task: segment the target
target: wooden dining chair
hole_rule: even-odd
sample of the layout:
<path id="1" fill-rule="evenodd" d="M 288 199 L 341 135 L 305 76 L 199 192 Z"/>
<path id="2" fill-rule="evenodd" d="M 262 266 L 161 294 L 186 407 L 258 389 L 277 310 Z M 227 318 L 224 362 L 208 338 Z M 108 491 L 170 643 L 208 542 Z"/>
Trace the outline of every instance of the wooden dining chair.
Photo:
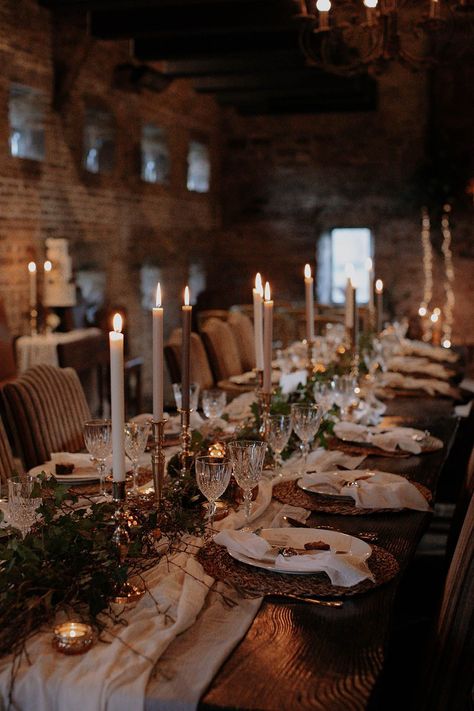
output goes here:
<path id="1" fill-rule="evenodd" d="M 420 686 L 419 711 L 462 711 L 472 707 L 474 686 L 474 494 L 471 499 L 448 572 L 444 588 L 440 612 L 437 622 L 426 673 Z"/>
<path id="2" fill-rule="evenodd" d="M 5 308 L 3 300 L 0 298 L 0 388 L 7 382 L 11 381 L 16 377 L 17 371 L 14 350 L 14 340 L 9 330 Z"/>
<path id="3" fill-rule="evenodd" d="M 230 311 L 227 322 L 232 330 L 238 349 L 242 366 L 245 371 L 249 371 L 255 368 L 255 358 L 254 331 L 251 319 L 244 313 L 237 311 Z"/>
<path id="4" fill-rule="evenodd" d="M 191 354 L 190 363 L 190 373 L 191 381 L 199 384 L 201 390 L 214 386 L 214 380 L 207 354 L 200 336 L 196 333 L 192 332 L 190 350 Z M 165 356 L 170 376 L 171 382 L 181 382 L 181 357 L 182 329 L 178 328 L 173 330 L 164 348 Z"/>
<path id="5" fill-rule="evenodd" d="M 83 449 L 83 424 L 91 415 L 79 377 L 73 368 L 59 368 L 47 365 L 38 365 L 28 370 L 13 382 L 7 383 L 3 389 L 6 415 L 9 427 L 14 434 L 17 450 L 26 470 L 43 463 L 49 459 L 51 452 L 64 451 L 76 452 Z"/>
<path id="6" fill-rule="evenodd" d="M 234 334 L 228 323 L 215 318 L 210 318 L 204 325 L 202 331 L 202 339 L 207 352 L 214 377 L 217 382 L 226 380 L 232 376 L 242 374 L 244 370 Z"/>
<path id="7" fill-rule="evenodd" d="M 2 421 L 0 418 L 0 484 L 5 485 L 8 479 L 17 468 L 4 426 Z"/>

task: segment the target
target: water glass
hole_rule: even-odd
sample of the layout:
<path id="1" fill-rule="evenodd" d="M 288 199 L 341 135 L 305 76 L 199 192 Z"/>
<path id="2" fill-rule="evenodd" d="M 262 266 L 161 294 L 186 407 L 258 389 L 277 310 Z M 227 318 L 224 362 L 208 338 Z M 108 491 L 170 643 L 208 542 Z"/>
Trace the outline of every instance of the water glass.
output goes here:
<path id="1" fill-rule="evenodd" d="M 8 479 L 8 518 L 10 525 L 19 529 L 23 539 L 37 520 L 37 515 L 36 511 L 43 501 L 40 497 L 32 497 L 34 481 L 27 479 L 16 481 Z"/>
<path id="2" fill-rule="evenodd" d="M 206 535 L 206 539 L 212 535 L 213 525 L 213 521 L 216 509 L 216 501 L 225 491 L 229 484 L 232 471 L 232 466 L 230 460 L 225 458 L 204 455 L 195 457 L 195 463 L 196 481 L 199 489 L 209 502 L 208 511 L 208 529 Z"/>
<path id="3" fill-rule="evenodd" d="M 351 408 L 356 407 L 359 402 L 359 398 L 356 392 L 358 385 L 357 379 L 353 376 L 349 375 L 344 375 L 342 376 L 335 376 L 331 382 L 335 404 L 339 405 L 340 411 L 340 417 L 342 420 L 346 419 L 349 415 Z"/>
<path id="4" fill-rule="evenodd" d="M 133 473 L 133 484 L 131 492 L 134 496 L 138 494 L 138 482 L 137 482 L 139 458 L 144 454 L 146 448 L 151 427 L 149 422 L 142 423 L 128 422 L 124 424 L 125 440 L 125 451 L 127 455 L 132 463 Z"/>
<path id="5" fill-rule="evenodd" d="M 97 419 L 84 422 L 83 436 L 85 445 L 92 459 L 96 464 L 100 480 L 100 495 L 105 495 L 104 480 L 106 467 L 105 463 L 107 458 L 112 452 L 112 429 L 110 420 Z"/>
<path id="6" fill-rule="evenodd" d="M 269 417 L 268 443 L 276 455 L 276 465 L 279 470 L 280 477 L 283 464 L 281 454 L 288 443 L 292 430 L 292 419 L 290 415 L 273 415 Z"/>
<path id="7" fill-rule="evenodd" d="M 313 390 L 313 394 L 316 402 L 321 408 L 324 416 L 331 408 L 333 404 L 333 397 L 329 383 L 315 382 Z"/>
<path id="8" fill-rule="evenodd" d="M 228 443 L 227 450 L 232 463 L 233 473 L 238 485 L 243 491 L 245 518 L 246 525 L 244 530 L 249 530 L 249 526 L 252 502 L 252 489 L 257 485 L 261 478 L 265 455 L 267 447 L 266 443 L 261 441 L 243 440 L 239 440 Z"/>
<path id="9" fill-rule="evenodd" d="M 202 408 L 206 417 L 211 420 L 219 418 L 222 414 L 226 404 L 226 392 L 219 389 L 205 389 L 202 393 Z"/>
<path id="10" fill-rule="evenodd" d="M 300 439 L 301 443 L 300 448 L 302 453 L 303 471 L 306 471 L 307 465 L 307 460 L 310 449 L 310 443 L 314 438 L 319 428 L 323 413 L 322 408 L 318 405 L 310 405 L 297 403 L 291 405 L 291 412 L 294 430 Z"/>
<path id="11" fill-rule="evenodd" d="M 190 385 L 190 410 L 197 412 L 198 406 L 198 400 L 200 387 L 198 383 L 192 382 Z M 176 408 L 181 411 L 182 403 L 182 398 L 181 383 L 174 383 L 172 384 Z"/>

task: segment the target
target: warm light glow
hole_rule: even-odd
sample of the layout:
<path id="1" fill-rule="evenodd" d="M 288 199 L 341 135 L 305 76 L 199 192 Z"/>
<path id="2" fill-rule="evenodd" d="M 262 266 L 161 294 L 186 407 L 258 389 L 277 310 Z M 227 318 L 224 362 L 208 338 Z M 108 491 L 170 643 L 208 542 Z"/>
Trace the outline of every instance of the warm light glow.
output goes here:
<path id="1" fill-rule="evenodd" d="M 451 341 L 449 339 L 445 339 L 442 344 L 443 347 L 446 348 L 450 348 L 451 346 Z"/>
<path id="2" fill-rule="evenodd" d="M 162 303 L 161 288 L 160 283 L 158 282 L 156 290 L 156 306 L 157 308 L 161 307 Z"/>
<path id="3" fill-rule="evenodd" d="M 367 8 L 372 9 L 376 8 L 378 3 L 378 0 L 363 0 L 364 4 Z"/>
<path id="4" fill-rule="evenodd" d="M 331 8 L 331 4 L 330 0 L 317 0 L 316 5 L 317 10 L 320 12 L 329 12 L 330 8 Z"/>
<path id="5" fill-rule="evenodd" d="M 35 273 L 37 268 L 36 269 L 36 264 L 34 261 L 30 261 L 28 264 L 28 271 L 31 273 Z"/>
<path id="6" fill-rule="evenodd" d="M 433 313 L 439 316 L 441 313 L 441 309 L 438 307 L 436 307 L 433 309 Z"/>
<path id="7" fill-rule="evenodd" d="M 256 274 L 255 283 L 255 289 L 258 294 L 263 297 L 263 288 L 261 275 L 259 272 Z"/>
<path id="8" fill-rule="evenodd" d="M 52 264 L 50 260 L 46 260 L 44 263 L 44 271 L 47 272 L 51 272 L 52 268 Z"/>
<path id="9" fill-rule="evenodd" d="M 434 323 L 436 323 L 437 322 L 439 318 L 439 314 L 433 312 L 431 315 L 430 320 Z"/>
<path id="10" fill-rule="evenodd" d="M 369 256 L 366 260 L 366 268 L 368 271 L 372 270 L 373 266 L 373 262 L 371 258 Z"/>
<path id="11" fill-rule="evenodd" d="M 376 282 L 375 286 L 376 290 L 377 293 L 380 294 L 383 292 L 383 282 L 381 279 L 377 279 Z"/>
<path id="12" fill-rule="evenodd" d="M 306 264 L 304 270 L 304 277 L 307 279 L 311 278 L 312 274 L 311 273 L 311 268 L 309 264 Z"/>
<path id="13" fill-rule="evenodd" d="M 426 307 L 422 306 L 421 306 L 418 311 L 418 314 L 422 317 L 426 316 L 427 315 L 427 311 Z"/>
<path id="14" fill-rule="evenodd" d="M 185 306 L 189 306 L 190 304 L 190 295 L 189 288 L 190 287 L 186 286 L 184 292 L 184 304 Z"/>
<path id="15" fill-rule="evenodd" d="M 122 316 L 118 313 L 116 313 L 113 318 L 113 328 L 116 333 L 121 333 L 122 331 Z"/>
<path id="16" fill-rule="evenodd" d="M 266 301 L 270 301 L 271 299 L 271 295 L 270 286 L 269 282 L 266 282 L 265 285 L 265 299 Z"/>

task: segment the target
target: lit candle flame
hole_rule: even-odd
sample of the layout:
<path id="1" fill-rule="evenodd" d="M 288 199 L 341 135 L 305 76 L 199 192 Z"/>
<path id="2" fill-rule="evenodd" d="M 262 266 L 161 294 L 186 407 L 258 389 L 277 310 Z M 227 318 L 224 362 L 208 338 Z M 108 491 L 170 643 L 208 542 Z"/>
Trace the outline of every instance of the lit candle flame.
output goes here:
<path id="1" fill-rule="evenodd" d="M 269 282 L 266 282 L 265 285 L 265 299 L 266 301 L 270 301 L 271 299 L 271 295 L 270 286 Z"/>
<path id="2" fill-rule="evenodd" d="M 52 269 L 52 264 L 50 260 L 46 260 L 44 263 L 44 271 L 46 272 L 50 272 Z"/>
<path id="3" fill-rule="evenodd" d="M 304 277 L 307 279 L 311 278 L 311 268 L 309 264 L 306 264 L 304 270 Z"/>
<path id="4" fill-rule="evenodd" d="M 331 4 L 330 0 L 317 0 L 316 5 L 317 8 L 319 12 L 329 12 L 331 8 Z"/>
<path id="5" fill-rule="evenodd" d="M 116 313 L 113 318 L 113 328 L 116 333 L 121 333 L 122 331 L 122 316 L 118 313 Z"/>
<path id="6" fill-rule="evenodd" d="M 379 0 L 364 0 L 364 4 L 367 8 L 371 9 L 375 9 L 377 7 L 378 1 Z"/>
<path id="7" fill-rule="evenodd" d="M 425 306 L 420 306 L 419 311 L 418 309 L 418 314 L 423 317 L 424 316 L 426 316 L 427 312 L 427 310 Z"/>
<path id="8" fill-rule="evenodd" d="M 156 306 L 157 308 L 161 307 L 162 303 L 161 288 L 160 283 L 158 282 L 156 290 Z"/>
<path id="9" fill-rule="evenodd" d="M 381 293 L 383 292 L 383 282 L 381 279 L 377 279 L 376 282 L 376 292 L 380 294 Z"/>
<path id="10" fill-rule="evenodd" d="M 30 261 L 28 264 L 28 269 L 30 273 L 35 273 L 37 268 L 36 269 L 36 264 L 34 261 Z"/>
<path id="11" fill-rule="evenodd" d="M 255 283 L 255 289 L 257 293 L 261 296 L 263 296 L 263 288 L 261 275 L 259 272 L 256 274 Z"/>
<path id="12" fill-rule="evenodd" d="M 184 292 L 184 304 L 185 306 L 189 306 L 190 304 L 190 295 L 189 288 L 190 287 L 186 286 Z"/>

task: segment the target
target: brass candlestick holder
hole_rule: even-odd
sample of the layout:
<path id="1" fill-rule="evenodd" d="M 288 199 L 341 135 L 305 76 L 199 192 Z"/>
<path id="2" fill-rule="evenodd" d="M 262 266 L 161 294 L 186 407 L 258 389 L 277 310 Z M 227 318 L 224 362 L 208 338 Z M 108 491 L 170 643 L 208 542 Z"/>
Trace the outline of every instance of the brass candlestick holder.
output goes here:
<path id="1" fill-rule="evenodd" d="M 125 481 L 113 482 L 113 500 L 116 505 L 116 510 L 114 516 L 116 522 L 116 526 L 112 535 L 112 542 L 116 546 L 118 561 L 120 566 L 124 565 L 128 553 L 130 542 L 130 537 L 128 529 L 128 517 L 125 507 L 126 492 L 125 489 Z M 138 600 L 144 595 L 144 590 L 143 586 L 133 583 L 129 579 L 117 585 L 116 589 L 112 598 L 112 602 L 119 604 L 129 604 Z"/>
<path id="2" fill-rule="evenodd" d="M 33 307 L 34 308 L 31 308 L 29 313 L 30 331 L 31 336 L 36 336 L 38 332 L 38 313 L 37 309 Z"/>
<path id="3" fill-rule="evenodd" d="M 181 466 L 180 473 L 181 477 L 185 477 L 190 472 L 191 464 L 193 457 L 191 450 L 191 441 L 190 418 L 191 409 L 188 408 L 179 410 L 181 417 L 181 447 L 180 460 Z"/>
<path id="4" fill-rule="evenodd" d="M 307 345 L 307 364 L 306 369 L 307 367 L 308 378 L 310 378 L 314 371 L 314 365 L 313 350 L 315 342 L 312 338 L 306 341 Z"/>
<path id="5" fill-rule="evenodd" d="M 261 419 L 262 416 L 263 407 L 262 404 L 262 400 L 263 378 L 263 370 L 257 369 L 253 369 L 256 377 L 256 385 L 255 392 L 259 408 L 259 413 Z"/>
<path id="6" fill-rule="evenodd" d="M 155 502 L 158 508 L 161 506 L 165 468 L 164 439 L 164 429 L 167 419 L 151 420 L 153 445 L 151 454 L 152 470 L 154 486 L 154 494 Z"/>
<path id="7" fill-rule="evenodd" d="M 269 421 L 272 396 L 273 393 L 261 392 L 261 422 L 260 426 L 259 431 L 260 436 L 263 441 L 268 442 L 270 425 L 270 419 Z"/>

